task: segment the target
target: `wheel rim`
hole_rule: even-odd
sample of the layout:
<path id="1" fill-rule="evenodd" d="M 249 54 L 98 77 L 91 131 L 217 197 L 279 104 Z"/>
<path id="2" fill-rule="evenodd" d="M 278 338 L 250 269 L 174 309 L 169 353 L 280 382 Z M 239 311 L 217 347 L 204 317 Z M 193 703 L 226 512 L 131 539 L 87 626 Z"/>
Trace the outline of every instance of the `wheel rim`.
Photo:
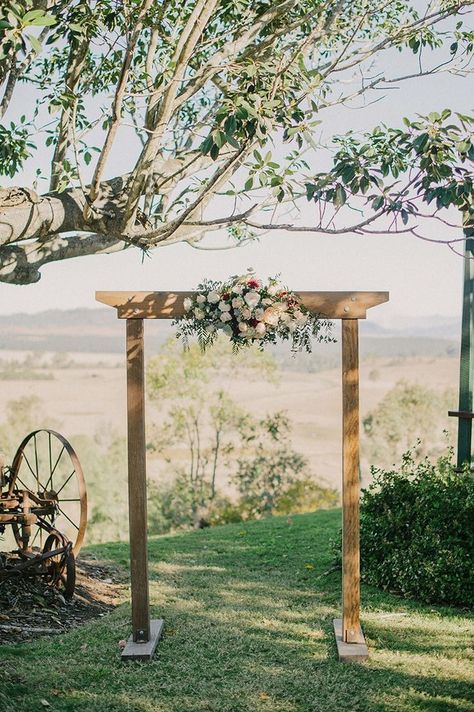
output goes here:
<path id="1" fill-rule="evenodd" d="M 75 559 L 73 551 L 69 549 L 69 552 L 50 557 L 46 561 L 47 578 L 49 583 L 58 588 L 62 588 L 65 598 L 69 600 L 73 597 L 75 588 L 76 576 Z M 65 539 L 57 532 L 53 532 L 47 538 L 43 549 L 43 553 L 51 552 L 56 549 L 61 549 L 65 544 Z"/>
<path id="2" fill-rule="evenodd" d="M 73 553 L 76 558 L 82 546 L 85 533 L 87 518 L 87 496 L 84 475 L 76 453 L 68 441 L 60 434 L 53 430 L 45 429 L 32 432 L 23 441 L 16 452 L 11 469 L 12 474 L 11 479 L 10 490 L 19 490 L 26 489 L 42 497 L 47 493 L 55 499 L 57 506 L 54 515 L 46 515 L 42 516 L 48 527 L 53 528 L 62 533 L 73 545 Z M 43 547 L 44 528 L 38 523 L 34 528 L 30 542 L 31 546 Z M 13 530 L 18 543 L 20 539 L 19 527 L 14 525 Z"/>

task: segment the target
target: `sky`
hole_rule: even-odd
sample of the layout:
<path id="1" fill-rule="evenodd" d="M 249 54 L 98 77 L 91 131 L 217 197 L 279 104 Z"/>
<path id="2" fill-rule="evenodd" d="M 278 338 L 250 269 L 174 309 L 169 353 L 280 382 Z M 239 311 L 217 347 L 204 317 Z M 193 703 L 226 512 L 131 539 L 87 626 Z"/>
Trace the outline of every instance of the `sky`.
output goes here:
<path id="1" fill-rule="evenodd" d="M 131 250 L 119 254 L 87 257 L 42 267 L 42 279 L 35 285 L 21 286 L 0 284 L 0 314 L 83 307 L 91 308 L 100 307 L 94 296 L 96 290 L 191 290 L 205 277 L 221 279 L 253 267 L 260 277 L 280 274 L 284 282 L 293 290 L 382 290 L 390 292 L 390 302 L 375 309 L 370 316 L 378 324 L 389 325 L 406 316 L 430 316 L 435 315 L 460 317 L 463 260 L 446 247 L 423 242 L 412 236 L 326 236 L 275 232 L 250 245 L 227 251 L 197 250 L 182 244 L 157 249 L 144 261 L 139 251 Z M 323 139 L 348 129 L 369 130 L 381 122 L 399 126 L 402 117 L 448 108 L 465 113 L 470 112 L 474 87 L 472 80 L 445 75 L 404 82 L 400 89 L 393 89 L 375 104 L 360 108 L 340 108 L 327 114 L 318 130 Z M 384 58 L 387 74 L 403 71 L 406 62 L 399 54 L 391 53 Z M 109 174 L 117 175 L 128 150 L 125 141 L 109 166 Z M 47 166 L 50 157 L 38 151 L 28 169 L 32 174 L 38 165 Z M 28 101 L 28 89 L 22 88 L 15 111 L 21 111 L 21 103 Z M 446 237 L 441 228 L 433 228 L 430 237 Z M 214 236 L 204 246 L 216 244 Z M 21 185 L 21 176 L 13 182 Z"/>

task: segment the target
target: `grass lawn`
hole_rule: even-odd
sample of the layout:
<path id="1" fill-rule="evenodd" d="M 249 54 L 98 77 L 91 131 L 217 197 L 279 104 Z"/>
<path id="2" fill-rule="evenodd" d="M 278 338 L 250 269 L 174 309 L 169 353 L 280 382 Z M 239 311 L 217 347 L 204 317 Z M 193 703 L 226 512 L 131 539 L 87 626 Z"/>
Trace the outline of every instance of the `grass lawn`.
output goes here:
<path id="1" fill-rule="evenodd" d="M 461 610 L 419 604 L 363 587 L 363 623 L 371 654 L 368 663 L 338 664 L 331 620 L 340 613 L 340 574 L 327 572 L 331 567 L 329 541 L 339 527 L 339 510 L 306 515 L 222 527 L 178 535 L 153 538 L 150 544 L 152 616 L 165 618 L 166 626 L 156 659 L 152 663 L 120 662 L 118 641 L 129 634 L 129 606 L 125 603 L 114 614 L 59 637 L 0 647 L 0 711 L 5 712 L 42 710 L 116 712 L 356 712 L 425 710 L 429 712 L 474 711 L 474 618 Z M 91 548 L 97 556 L 127 566 L 127 547 L 119 543 Z"/>

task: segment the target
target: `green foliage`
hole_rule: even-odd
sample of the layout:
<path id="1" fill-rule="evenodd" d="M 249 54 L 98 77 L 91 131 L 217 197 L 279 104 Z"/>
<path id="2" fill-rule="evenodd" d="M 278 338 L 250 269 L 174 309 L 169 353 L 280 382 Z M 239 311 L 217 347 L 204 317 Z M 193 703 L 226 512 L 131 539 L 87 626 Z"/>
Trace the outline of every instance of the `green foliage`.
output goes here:
<path id="1" fill-rule="evenodd" d="M 20 444 L 27 434 L 42 427 L 57 428 L 59 424 L 55 418 L 51 418 L 46 415 L 42 406 L 41 399 L 35 395 L 30 396 L 23 396 L 7 402 L 1 413 L 0 430 L 0 452 L 5 454 L 7 463 L 11 463 Z"/>
<path id="2" fill-rule="evenodd" d="M 420 116 L 414 121 L 404 119 L 405 129 L 397 129 L 381 125 L 359 138 L 352 132 L 334 138 L 337 148 L 334 159 L 334 166 L 330 172 L 318 174 L 314 180 L 306 184 L 307 200 L 331 203 L 340 208 L 354 196 L 363 197 L 367 205 L 375 212 L 382 211 L 407 224 L 411 215 L 417 215 L 421 210 L 420 203 L 430 204 L 435 202 L 437 210 L 454 206 L 474 220 L 474 192 L 471 163 L 474 159 L 473 117 L 457 113 L 453 116 L 449 108 L 440 113 L 433 112 L 426 116 Z M 399 177 L 416 167 L 419 173 L 413 174 L 411 190 L 404 190 L 398 181 Z"/>
<path id="3" fill-rule="evenodd" d="M 335 507 L 339 504 L 340 498 L 339 494 L 336 490 L 320 484 L 312 479 L 306 478 L 298 479 L 288 486 L 285 492 L 278 497 L 275 512 L 276 515 L 287 515 L 299 513 L 313 512 L 319 509 L 323 509 Z"/>
<path id="4" fill-rule="evenodd" d="M 196 343 L 190 343 L 188 349 L 184 350 L 181 344 L 174 338 L 169 338 L 160 351 L 160 355 L 149 360 L 147 368 L 147 387 L 151 399 L 176 399 L 194 397 L 202 393 L 211 379 L 230 372 L 245 373 L 246 377 L 253 380 L 262 379 L 273 381 L 277 380 L 277 366 L 273 357 L 267 352 L 261 352 L 256 346 L 248 348 L 245 353 L 234 354 L 229 339 L 222 337 L 216 340 L 212 347 L 204 354 Z"/>
<path id="5" fill-rule="evenodd" d="M 0 175 L 5 175 L 13 178 L 22 167 L 26 160 L 31 154 L 29 149 L 36 147 L 30 139 L 30 133 L 28 128 L 24 125 L 11 122 L 8 126 L 0 124 Z"/>
<path id="6" fill-rule="evenodd" d="M 168 478 L 159 484 L 150 483 L 150 513 L 153 531 L 159 533 L 181 528 L 234 522 L 280 512 L 306 511 L 305 506 L 335 506 L 338 494 L 317 484 L 309 478 L 307 461 L 290 446 L 290 422 L 284 413 L 277 413 L 260 418 L 241 408 L 221 389 L 212 387 L 212 380 L 237 369 L 243 369 L 248 379 L 264 378 L 275 380 L 276 365 L 273 358 L 255 348 L 233 355 L 229 342 L 222 337 L 204 355 L 197 344 L 191 344 L 189 350 L 184 350 L 174 341 L 167 341 L 158 357 L 150 362 L 148 369 L 148 385 L 151 399 L 160 401 L 161 422 L 150 429 L 149 449 L 160 453 L 169 466 Z M 230 484 L 235 486 L 237 497 L 222 493 Z M 185 462 L 176 456 L 176 446 L 185 451 Z"/>
<path id="7" fill-rule="evenodd" d="M 441 393 L 421 385 L 400 380 L 382 399 L 375 409 L 364 417 L 363 422 L 364 435 L 363 444 L 363 453 L 370 463 L 386 466 L 399 460 L 403 453 L 418 440 L 415 450 L 417 457 L 438 456 L 446 447 L 446 438 L 442 435 L 449 428 L 452 433 L 454 425 L 447 416 L 447 412 L 455 401 L 455 393 L 448 390 Z"/>
<path id="8" fill-rule="evenodd" d="M 304 457 L 292 449 L 289 441 L 290 423 L 284 413 L 276 413 L 265 418 L 251 422 L 242 433 L 242 450 L 236 461 L 236 468 L 231 477 L 239 492 L 241 506 L 247 517 L 252 518 L 273 514 L 278 508 L 280 499 L 286 495 L 288 503 L 288 492 L 298 479 L 307 473 L 308 463 Z"/>
<path id="9" fill-rule="evenodd" d="M 361 555 L 363 580 L 378 587 L 429 602 L 437 602 L 474 607 L 474 479 L 469 471 L 456 472 L 451 461 L 452 453 L 433 464 L 427 460 L 416 464 L 410 451 L 403 456 L 403 464 L 399 470 L 372 469 L 373 483 L 363 492 L 361 504 Z"/>

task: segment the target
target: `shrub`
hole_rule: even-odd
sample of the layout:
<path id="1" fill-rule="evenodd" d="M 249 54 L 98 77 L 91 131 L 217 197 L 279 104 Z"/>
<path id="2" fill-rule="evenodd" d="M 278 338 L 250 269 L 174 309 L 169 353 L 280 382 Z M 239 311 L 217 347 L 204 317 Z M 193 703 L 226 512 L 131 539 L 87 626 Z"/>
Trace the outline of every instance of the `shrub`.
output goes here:
<path id="1" fill-rule="evenodd" d="M 329 508 L 338 506 L 340 498 L 338 491 L 322 485 L 308 477 L 298 480 L 291 484 L 286 491 L 279 497 L 275 511 L 275 515 L 285 515 L 310 512 L 323 508 Z"/>
<path id="2" fill-rule="evenodd" d="M 361 549 L 362 577 L 365 582 L 407 596 L 413 596 L 424 601 L 474 606 L 474 479 L 469 471 L 456 472 L 449 456 L 441 458 L 434 464 L 427 459 L 416 465 L 410 451 L 403 456 L 403 463 L 400 471 L 372 468 L 373 480 L 369 488 L 363 491 L 361 503 Z"/>

